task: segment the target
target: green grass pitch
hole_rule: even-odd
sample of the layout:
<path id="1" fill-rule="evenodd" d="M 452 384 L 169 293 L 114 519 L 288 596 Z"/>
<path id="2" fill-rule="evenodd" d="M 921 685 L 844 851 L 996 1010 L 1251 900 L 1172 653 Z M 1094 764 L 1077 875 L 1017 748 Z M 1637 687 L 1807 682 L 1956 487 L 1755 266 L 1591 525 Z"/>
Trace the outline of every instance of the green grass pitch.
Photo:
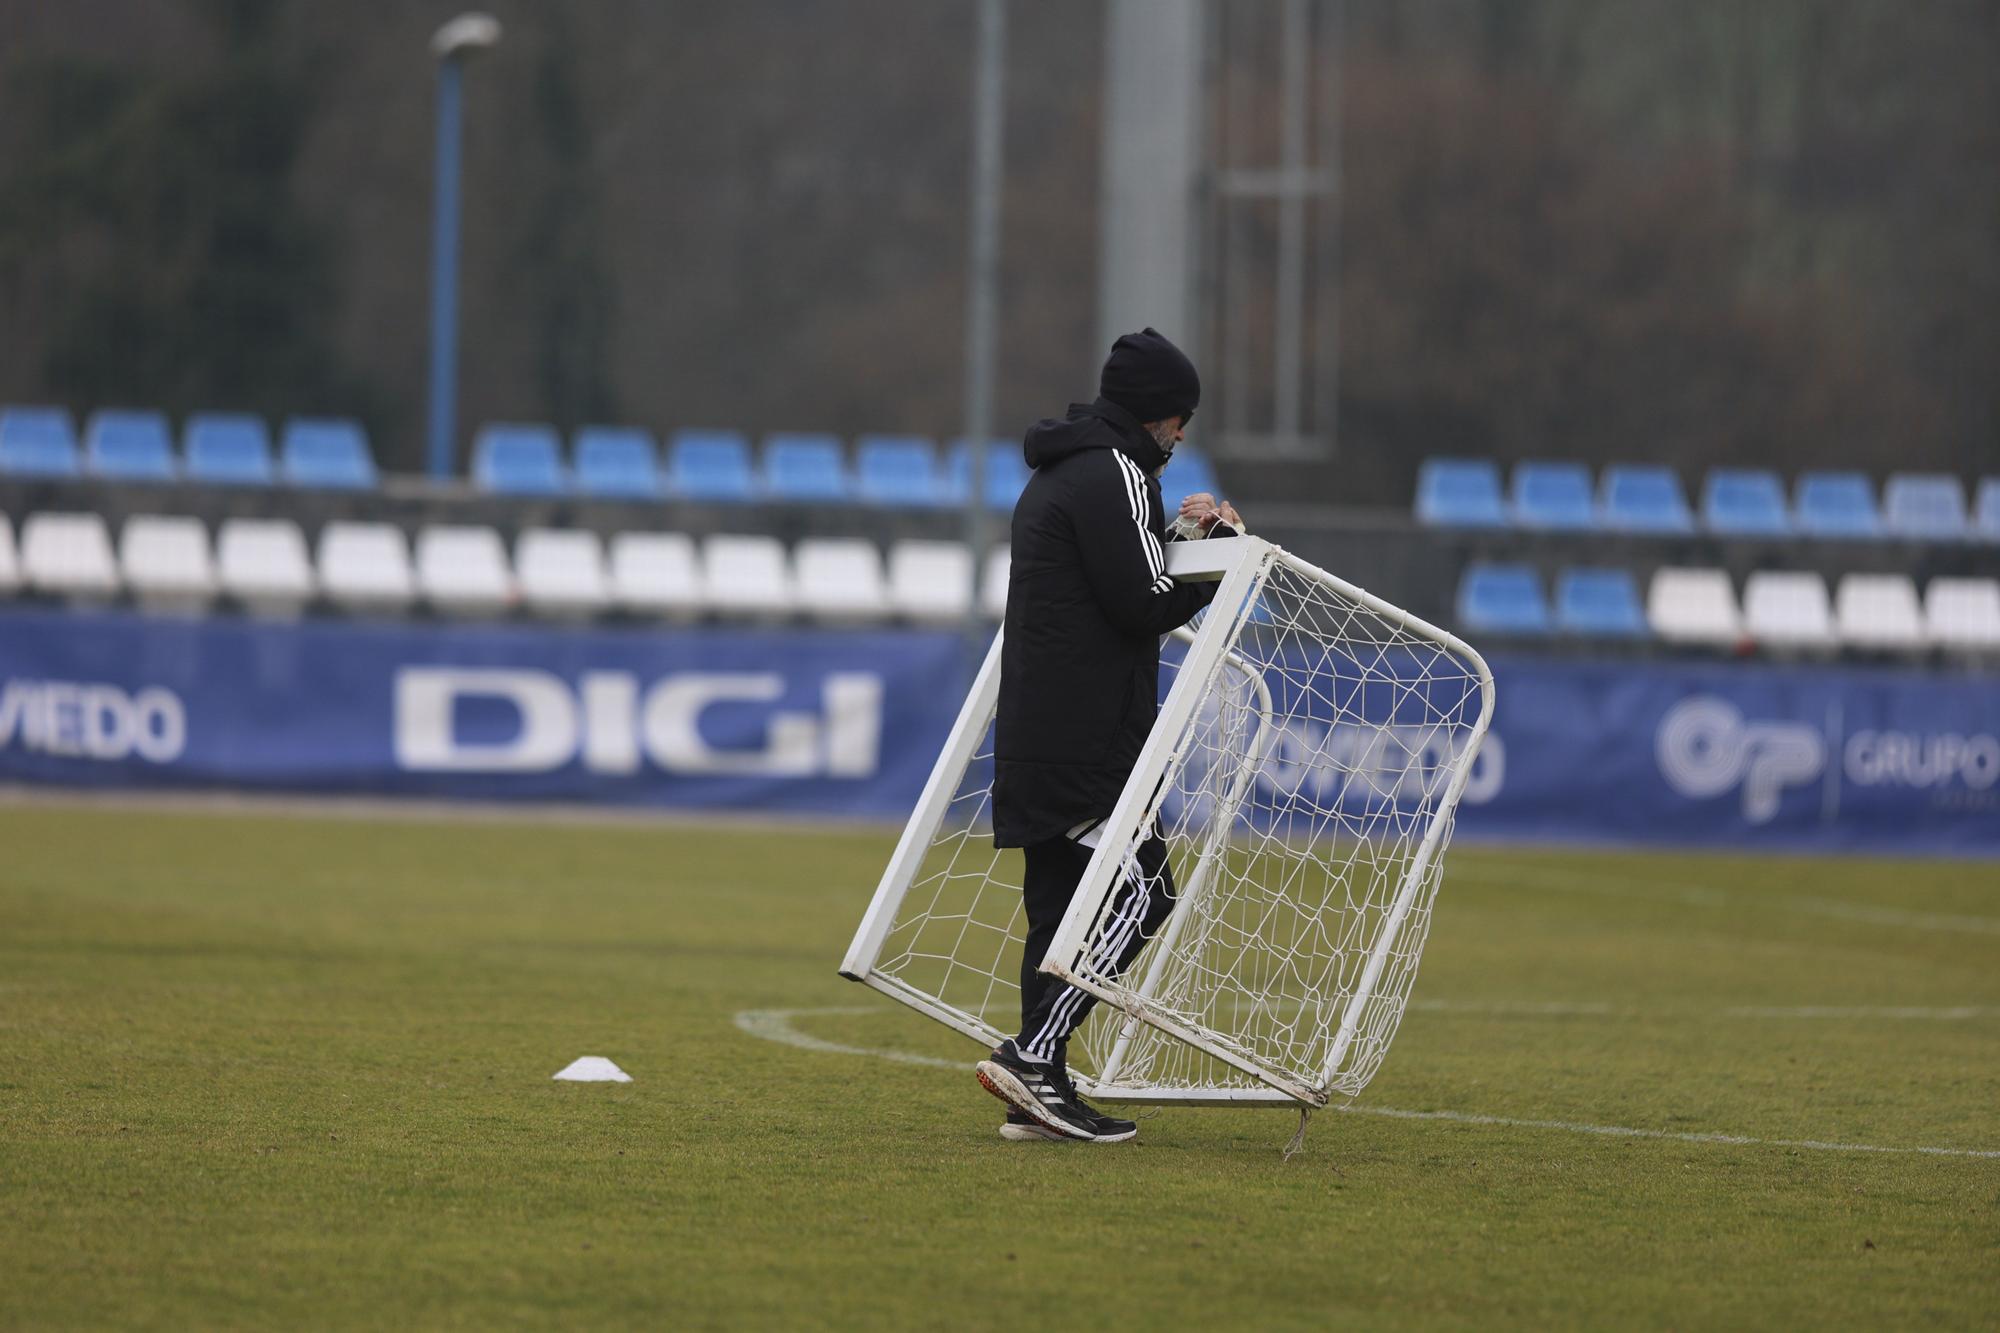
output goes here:
<path id="1" fill-rule="evenodd" d="M 893 836 L 666 824 L 379 820 L 11 806 L 0 817 L 0 1326 L 763 1327 L 1992 1328 L 2000 1307 L 2000 877 L 1995 865 L 1454 849 L 1409 1017 L 1356 1112 L 1315 1116 L 1304 1152 L 1279 1160 L 1297 1118 L 1287 1111 L 1162 1110 L 1128 1146 L 1009 1145 L 969 1072 L 854 1053 L 885 1050 L 971 1061 L 970 1043 L 834 974 Z M 554 1084 L 551 1073 L 583 1054 L 610 1056 L 636 1077 L 631 1086 Z M 776 1023 L 823 1048 L 758 1039 L 735 1021 L 744 1010 L 788 1010 Z"/>

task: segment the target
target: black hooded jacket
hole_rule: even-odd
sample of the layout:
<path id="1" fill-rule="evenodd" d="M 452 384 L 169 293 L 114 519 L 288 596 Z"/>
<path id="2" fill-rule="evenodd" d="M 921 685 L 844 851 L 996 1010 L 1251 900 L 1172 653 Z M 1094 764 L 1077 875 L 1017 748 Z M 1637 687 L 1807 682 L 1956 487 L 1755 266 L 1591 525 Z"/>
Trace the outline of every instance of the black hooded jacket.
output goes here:
<path id="1" fill-rule="evenodd" d="M 998 847 L 1022 846 L 1060 836 L 1082 822 L 1109 816 L 1157 715 L 1160 637 L 1190 620 L 1214 596 L 1214 583 L 1179 583 L 1164 571 L 1165 514 L 1156 473 L 1167 457 L 1130 412 L 1103 399 L 1071 406 L 1066 419 L 1039 421 L 1025 436 L 1024 453 L 1032 474 L 1014 510 L 995 749 L 994 830 Z M 1209 535 L 1235 535 L 1219 522 Z"/>

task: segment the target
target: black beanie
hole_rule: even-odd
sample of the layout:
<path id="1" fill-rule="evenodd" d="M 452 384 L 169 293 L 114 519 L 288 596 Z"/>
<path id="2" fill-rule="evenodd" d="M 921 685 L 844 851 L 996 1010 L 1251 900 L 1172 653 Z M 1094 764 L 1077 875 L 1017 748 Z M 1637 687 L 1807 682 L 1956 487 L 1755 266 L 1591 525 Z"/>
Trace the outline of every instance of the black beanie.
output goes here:
<path id="1" fill-rule="evenodd" d="M 1099 395 L 1125 409 L 1143 424 L 1192 415 L 1200 399 L 1200 380 L 1193 364 L 1170 340 L 1149 327 L 1140 332 L 1118 337 L 1101 372 Z"/>

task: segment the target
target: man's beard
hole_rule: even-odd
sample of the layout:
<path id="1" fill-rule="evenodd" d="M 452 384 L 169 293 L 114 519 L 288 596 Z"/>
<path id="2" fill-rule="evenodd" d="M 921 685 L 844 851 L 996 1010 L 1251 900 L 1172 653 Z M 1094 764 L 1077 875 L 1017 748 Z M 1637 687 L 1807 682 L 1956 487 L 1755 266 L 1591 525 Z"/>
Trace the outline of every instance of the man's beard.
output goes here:
<path id="1" fill-rule="evenodd" d="M 1166 462 L 1170 460 L 1175 447 L 1175 435 L 1178 427 L 1176 422 L 1170 420 L 1149 424 L 1146 428 L 1149 434 L 1166 457 L 1154 475 L 1164 470 Z"/>

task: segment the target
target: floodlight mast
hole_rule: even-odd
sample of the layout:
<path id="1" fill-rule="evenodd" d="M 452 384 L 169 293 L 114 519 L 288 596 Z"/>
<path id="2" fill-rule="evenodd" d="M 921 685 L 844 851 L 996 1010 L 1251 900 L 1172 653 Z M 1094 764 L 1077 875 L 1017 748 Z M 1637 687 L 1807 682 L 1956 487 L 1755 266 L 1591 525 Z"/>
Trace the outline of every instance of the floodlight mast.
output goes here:
<path id="1" fill-rule="evenodd" d="M 470 11 L 443 24 L 431 38 L 430 50 L 439 63 L 436 134 L 434 226 L 433 230 L 429 415 L 428 419 L 428 470 L 432 480 L 443 481 L 452 474 L 455 432 L 460 189 L 462 126 L 462 63 L 466 56 L 499 43 L 502 25 L 490 15 Z"/>

